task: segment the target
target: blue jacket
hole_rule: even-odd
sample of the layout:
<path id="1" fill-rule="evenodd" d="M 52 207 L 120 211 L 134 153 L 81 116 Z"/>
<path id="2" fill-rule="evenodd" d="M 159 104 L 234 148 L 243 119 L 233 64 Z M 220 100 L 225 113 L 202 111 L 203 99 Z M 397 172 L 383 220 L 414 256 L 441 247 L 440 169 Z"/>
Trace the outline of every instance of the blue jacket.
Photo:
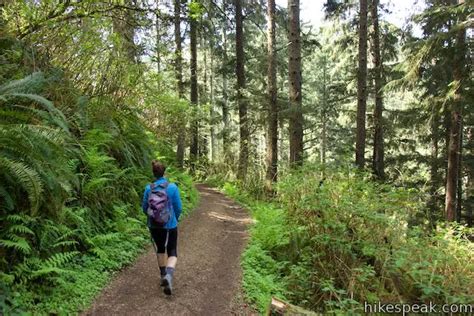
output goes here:
<path id="1" fill-rule="evenodd" d="M 172 229 L 177 227 L 179 218 L 181 214 L 182 210 L 182 204 L 179 191 L 177 185 L 173 183 L 169 183 L 166 192 L 171 202 L 173 207 L 171 212 L 172 212 L 170 220 L 165 224 L 164 228 L 168 229 Z M 147 215 L 149 194 L 151 190 L 150 183 L 145 188 L 142 204 L 142 209 L 146 216 Z M 157 185 L 161 184 L 165 182 L 169 182 L 166 178 L 162 177 L 157 179 L 154 183 Z M 151 220 L 148 216 L 147 223 L 148 227 L 151 228 L 157 227 Z"/>

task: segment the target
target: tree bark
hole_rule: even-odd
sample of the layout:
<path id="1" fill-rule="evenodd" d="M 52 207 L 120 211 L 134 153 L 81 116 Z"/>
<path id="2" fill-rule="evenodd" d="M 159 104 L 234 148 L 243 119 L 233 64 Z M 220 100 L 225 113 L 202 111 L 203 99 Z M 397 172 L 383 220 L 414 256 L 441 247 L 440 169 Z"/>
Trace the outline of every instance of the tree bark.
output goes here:
<path id="1" fill-rule="evenodd" d="M 269 308 L 268 309 L 267 316 L 272 315 L 290 315 L 311 316 L 315 316 L 319 314 L 309 310 L 305 310 L 304 308 L 294 305 L 291 304 L 276 298 L 272 297 Z"/>
<path id="2" fill-rule="evenodd" d="M 432 110 L 431 121 L 431 151 L 430 174 L 430 197 L 428 203 L 429 219 L 431 227 L 435 228 L 436 217 L 436 213 L 438 202 L 438 188 L 442 185 L 442 181 L 440 177 L 439 170 L 440 166 L 439 161 L 439 128 L 440 120 L 437 107 L 433 106 Z"/>
<path id="3" fill-rule="evenodd" d="M 326 162 L 327 142 L 327 111 L 328 106 L 327 83 L 327 59 L 324 55 L 323 64 L 323 101 L 321 115 L 322 126 L 321 128 L 320 161 L 323 166 Z"/>
<path id="4" fill-rule="evenodd" d="M 211 160 L 214 162 L 217 156 L 217 141 L 216 137 L 215 118 L 215 111 L 214 104 L 215 106 L 214 87 L 214 78 L 215 80 L 214 71 L 214 38 L 212 34 L 209 38 L 210 54 L 210 76 L 209 80 L 210 88 L 209 92 L 210 94 L 210 138 Z M 210 12 L 210 19 L 212 19 L 212 15 Z M 213 35 L 214 34 L 214 30 L 212 30 Z"/>
<path id="5" fill-rule="evenodd" d="M 160 73 L 161 71 L 161 58 L 160 45 L 161 41 L 160 24 L 160 20 L 158 8 L 155 15 L 156 40 L 155 51 L 155 55 L 157 67 L 157 72 Z"/>
<path id="6" fill-rule="evenodd" d="M 301 88 L 302 84 L 301 57 L 300 28 L 300 0 L 288 0 L 288 5 L 289 23 L 288 27 L 289 31 L 288 37 L 289 41 L 288 49 L 289 53 L 289 62 L 288 66 L 289 76 L 290 117 L 289 122 L 290 144 L 290 164 L 293 166 L 301 165 L 303 161 L 303 125 L 302 102 L 302 92 Z"/>
<path id="7" fill-rule="evenodd" d="M 268 24 L 267 40 L 268 58 L 268 64 L 267 77 L 268 83 L 267 87 L 268 99 L 267 134 L 266 162 L 267 166 L 266 174 L 267 186 L 271 188 L 271 183 L 277 180 L 278 147 L 278 109 L 277 98 L 276 57 L 275 44 L 276 40 L 275 31 L 275 0 L 268 0 L 267 16 Z"/>
<path id="8" fill-rule="evenodd" d="M 227 72 L 222 70 L 222 99 L 223 97 L 222 104 L 222 109 L 223 129 L 222 133 L 223 141 L 224 157 L 224 161 L 229 155 L 230 148 L 229 137 L 229 116 L 228 103 L 227 80 Z M 223 39 L 223 56 L 222 60 L 223 68 L 226 69 L 228 61 L 227 52 L 227 32 L 226 30 L 227 24 L 225 21 L 223 28 L 222 41 Z M 226 13 L 226 0 L 223 0 L 222 5 L 222 10 Z"/>
<path id="9" fill-rule="evenodd" d="M 137 48 L 134 42 L 135 28 L 135 22 L 134 11 L 127 9 L 117 12 L 117 16 L 114 16 L 112 20 L 113 26 L 113 31 L 118 34 L 122 40 L 121 46 L 118 51 L 122 52 L 127 59 L 135 64 L 137 61 Z M 131 7 L 134 7 L 133 1 L 129 0 L 125 0 L 125 4 Z"/>
<path id="10" fill-rule="evenodd" d="M 197 70 L 197 22 L 195 18 L 190 17 L 190 49 L 191 53 L 190 68 L 191 75 L 190 81 L 191 85 L 190 90 L 190 101 L 192 105 L 195 109 L 195 114 L 191 124 L 191 134 L 192 136 L 190 148 L 190 157 L 192 169 L 194 170 L 196 160 L 198 159 L 199 141 L 199 131 L 198 122 L 196 118 L 198 110 L 198 93 Z"/>
<path id="11" fill-rule="evenodd" d="M 445 209 L 446 221 L 453 221 L 456 219 L 457 197 L 457 190 L 459 171 L 459 163 L 460 141 L 461 114 L 459 109 L 454 109 L 452 115 L 452 121 L 450 135 L 450 140 L 448 156 L 448 164 L 446 186 Z"/>
<path id="12" fill-rule="evenodd" d="M 208 19 L 210 22 L 209 26 L 210 36 L 208 36 L 209 56 L 209 100 L 210 132 L 210 157 L 211 161 L 215 162 L 217 154 L 217 141 L 216 137 L 215 116 L 215 99 L 214 95 L 215 91 L 214 80 L 215 80 L 214 71 L 214 45 L 215 24 L 213 23 L 214 13 L 214 6 L 210 6 L 208 10 Z"/>
<path id="13" fill-rule="evenodd" d="M 184 98 L 184 87 L 182 75 L 182 50 L 181 27 L 180 21 L 181 15 L 181 0 L 174 0 L 174 27 L 175 49 L 175 71 L 176 87 L 178 92 L 178 96 L 180 99 Z M 186 130 L 185 121 L 183 121 L 183 125 L 178 133 L 177 138 L 177 149 L 176 153 L 177 159 L 177 166 L 181 169 L 184 165 L 184 158 Z"/>
<path id="14" fill-rule="evenodd" d="M 200 99 L 201 104 L 208 105 L 209 101 L 208 84 L 208 52 L 207 48 L 205 44 L 205 37 L 203 23 L 203 17 L 202 15 L 200 20 L 199 37 L 199 47 L 201 52 L 202 57 L 202 83 L 198 90 L 199 91 Z M 198 123 L 198 127 L 201 131 L 199 147 L 199 157 L 208 157 L 208 151 L 209 147 L 208 140 L 208 135 L 204 123 L 204 128 L 200 129 L 202 125 L 200 121 Z"/>
<path id="15" fill-rule="evenodd" d="M 465 204 L 467 212 L 466 213 L 466 220 L 469 227 L 473 227 L 473 219 L 474 197 L 474 169 L 472 164 L 474 160 L 474 127 L 471 126 L 467 129 L 466 134 L 466 138 L 467 146 L 465 146 L 471 150 L 467 153 L 467 157 L 466 162 L 470 161 L 466 167 L 467 174 L 466 199 Z"/>
<path id="16" fill-rule="evenodd" d="M 367 89 L 367 0 L 360 0 L 359 24 L 358 69 L 357 78 L 358 82 L 357 93 L 357 116 L 356 149 L 356 165 L 361 169 L 363 169 L 365 165 L 365 159 L 366 125 L 366 111 Z"/>
<path id="17" fill-rule="evenodd" d="M 7 36 L 6 30 L 5 27 L 5 22 L 3 17 L 3 13 L 5 5 L 6 0 L 0 0 L 0 38 L 3 38 Z M 2 50 L 1 47 L 0 50 Z"/>
<path id="18" fill-rule="evenodd" d="M 463 191 L 462 184 L 462 153 L 463 147 L 462 149 L 463 139 L 463 131 L 462 120 L 460 123 L 461 125 L 459 129 L 459 134 L 460 132 L 459 139 L 459 149 L 458 162 L 457 189 L 457 193 L 456 214 L 456 220 L 459 224 L 460 223 L 462 219 L 462 195 Z"/>
<path id="19" fill-rule="evenodd" d="M 461 87 L 464 75 L 463 73 L 465 49 L 465 30 L 462 29 L 457 33 L 455 51 L 455 56 L 453 60 L 453 78 L 457 86 L 455 89 L 453 100 L 450 113 L 451 121 L 449 135 L 448 164 L 446 182 L 445 211 L 446 221 L 452 221 L 456 220 L 457 196 L 456 198 L 458 182 L 461 145 L 462 111 L 462 94 Z M 464 0 L 458 0 L 458 4 L 464 3 Z"/>
<path id="20" fill-rule="evenodd" d="M 240 148 L 239 157 L 238 178 L 241 180 L 245 180 L 247 174 L 248 162 L 249 140 L 250 136 L 248 124 L 247 110 L 247 101 L 244 92 L 246 88 L 244 61 L 244 50 L 243 46 L 244 40 L 242 10 L 242 0 L 235 0 L 236 39 L 236 65 L 237 87 L 237 99 L 239 116 L 240 138 Z"/>
<path id="21" fill-rule="evenodd" d="M 383 84 L 383 65 L 381 60 L 380 45 L 380 36 L 378 16 L 378 6 L 379 0 L 372 0 L 371 11 L 373 25 L 372 40 L 372 51 L 375 74 L 374 75 L 375 99 L 374 118 L 374 137 L 373 160 L 373 171 L 377 178 L 382 180 L 385 178 L 384 169 L 384 147 L 383 124 L 383 94 L 382 90 Z"/>

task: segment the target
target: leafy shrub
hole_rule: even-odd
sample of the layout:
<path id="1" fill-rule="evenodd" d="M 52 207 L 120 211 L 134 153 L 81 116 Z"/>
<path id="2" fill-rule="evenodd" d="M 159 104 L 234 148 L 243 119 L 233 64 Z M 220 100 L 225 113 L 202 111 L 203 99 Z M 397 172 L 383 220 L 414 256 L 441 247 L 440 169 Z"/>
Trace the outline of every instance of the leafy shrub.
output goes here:
<path id="1" fill-rule="evenodd" d="M 424 227 L 410 228 L 408 223 L 422 208 L 415 192 L 409 190 L 378 184 L 351 170 L 330 170 L 325 172 L 317 167 L 311 166 L 289 175 L 278 187 L 279 199 L 288 212 L 292 231 L 291 242 L 299 253 L 291 263 L 296 267 L 289 270 L 287 277 L 293 300 L 313 309 L 323 308 L 327 309 L 360 310 L 362 302 L 387 301 L 452 303 L 460 300 L 466 302 L 474 297 L 468 285 L 474 278 L 473 261 L 467 254 L 472 250 L 472 245 L 464 238 L 442 230 L 430 235 L 426 233 Z M 442 263 L 443 268 L 437 267 L 436 262 Z"/>
<path id="2" fill-rule="evenodd" d="M 243 271 L 243 287 L 247 300 L 253 303 L 262 313 L 266 310 L 272 296 L 276 296 L 282 298 L 286 296 L 285 284 L 281 274 L 284 270 L 285 263 L 279 254 L 287 247 L 289 240 L 289 233 L 286 229 L 286 216 L 283 210 L 276 207 L 268 203 L 258 202 L 252 199 L 247 193 L 228 182 L 223 185 L 223 191 L 228 195 L 236 199 L 241 203 L 246 205 L 251 211 L 256 223 L 250 228 L 251 239 L 246 249 L 242 255 L 241 263 Z"/>
<path id="3" fill-rule="evenodd" d="M 0 285 L 4 290 L 0 302 L 2 313 L 14 313 L 18 308 L 36 313 L 74 313 L 86 305 L 109 278 L 110 273 L 133 261 L 148 240 L 144 216 L 139 207 L 145 184 L 152 179 L 150 161 L 161 156 L 159 150 L 165 147 L 142 123 L 137 112 L 124 107 L 118 110 L 109 99 L 99 98 L 89 102 L 81 98 L 70 104 L 50 101 L 39 95 L 54 95 L 54 87 L 49 87 L 50 77 L 40 72 L 23 79 L 0 85 L 0 184 Z M 197 196 L 190 177 L 170 167 L 169 172 L 172 181 L 179 182 L 186 213 L 196 204 Z M 70 101 L 74 89 L 66 86 L 65 93 L 70 93 L 69 97 L 61 98 Z"/>
<path id="4" fill-rule="evenodd" d="M 396 302 L 415 303 L 432 301 L 439 304 L 468 303 L 473 301 L 474 263 L 472 256 L 474 245 L 466 238 L 474 232 L 464 227 L 439 225 L 437 231 L 429 231 L 423 222 L 418 226 L 409 225 L 423 208 L 416 191 L 384 185 L 371 181 L 370 177 L 351 169 L 322 169 L 318 166 L 309 165 L 282 178 L 277 187 L 276 201 L 281 205 L 282 210 L 267 202 L 257 202 L 238 186 L 227 184 L 223 186 L 228 195 L 242 197 L 258 222 L 252 227 L 250 243 L 242 259 L 244 274 L 244 287 L 247 297 L 263 311 L 272 295 L 281 295 L 295 304 L 317 311 L 350 312 L 363 312 L 363 302 Z"/>

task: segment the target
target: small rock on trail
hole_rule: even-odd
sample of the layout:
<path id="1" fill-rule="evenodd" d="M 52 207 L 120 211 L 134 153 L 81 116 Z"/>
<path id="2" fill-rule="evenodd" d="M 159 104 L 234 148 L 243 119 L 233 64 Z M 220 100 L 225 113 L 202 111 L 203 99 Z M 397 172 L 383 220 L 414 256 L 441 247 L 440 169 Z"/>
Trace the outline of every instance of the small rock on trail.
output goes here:
<path id="1" fill-rule="evenodd" d="M 118 274 L 114 279 L 102 292 L 88 311 L 82 315 L 237 315 L 254 314 L 246 308 L 242 300 L 240 258 L 247 239 L 247 227 L 251 220 L 244 209 L 216 190 L 201 184 L 197 186 L 201 196 L 199 206 L 178 227 L 178 261 L 175 274 L 173 295 L 169 297 L 165 295 L 159 285 L 159 271 L 155 254 L 151 245 L 148 251 L 139 257 L 135 263 Z"/>

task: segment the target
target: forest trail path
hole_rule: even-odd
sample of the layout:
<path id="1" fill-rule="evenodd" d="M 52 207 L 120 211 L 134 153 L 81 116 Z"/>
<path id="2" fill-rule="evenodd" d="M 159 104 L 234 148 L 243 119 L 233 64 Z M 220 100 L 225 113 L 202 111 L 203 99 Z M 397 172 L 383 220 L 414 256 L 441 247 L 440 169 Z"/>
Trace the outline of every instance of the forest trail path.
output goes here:
<path id="1" fill-rule="evenodd" d="M 204 185 L 197 185 L 201 198 L 198 207 L 179 225 L 178 242 L 178 262 L 175 273 L 173 295 L 169 297 L 165 295 L 159 285 L 159 271 L 155 254 L 151 245 L 146 253 L 140 256 L 134 264 L 118 274 L 114 279 L 102 292 L 88 311 L 82 315 L 216 315 L 249 314 L 243 304 L 240 291 L 241 283 L 240 257 L 247 239 L 247 227 L 251 220 L 247 212 L 233 201 L 217 191 Z"/>

